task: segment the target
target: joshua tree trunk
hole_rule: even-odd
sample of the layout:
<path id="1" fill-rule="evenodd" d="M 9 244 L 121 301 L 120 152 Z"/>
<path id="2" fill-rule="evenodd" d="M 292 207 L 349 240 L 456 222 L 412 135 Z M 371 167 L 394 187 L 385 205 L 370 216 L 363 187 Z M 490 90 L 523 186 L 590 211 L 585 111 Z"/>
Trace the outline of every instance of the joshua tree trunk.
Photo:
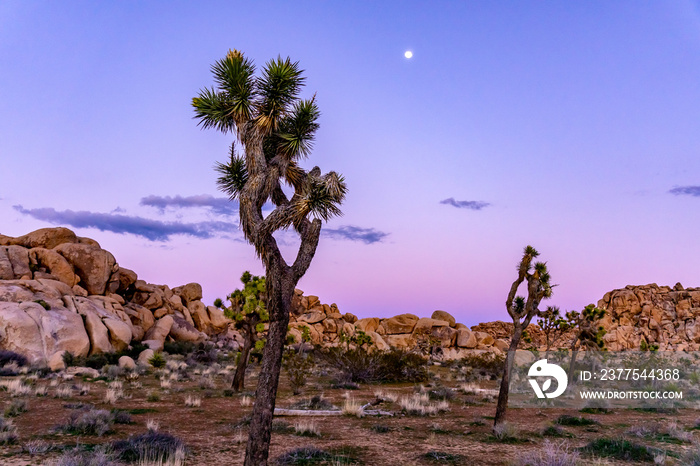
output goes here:
<path id="1" fill-rule="evenodd" d="M 495 426 L 504 421 L 508 402 L 510 378 L 514 361 L 514 356 L 522 336 L 522 327 L 518 325 L 514 329 L 514 331 L 506 357 L 504 367 L 504 373 L 501 381 L 494 423 Z"/>
<path id="2" fill-rule="evenodd" d="M 244 341 L 244 345 L 241 351 L 240 357 L 232 383 L 232 388 L 235 392 L 239 392 L 244 389 L 245 375 L 247 368 L 250 353 L 253 343 L 252 336 L 247 336 Z M 250 328 L 246 331 L 250 332 Z"/>
<path id="3" fill-rule="evenodd" d="M 264 348 L 261 371 L 259 376 L 251 422 L 244 466 L 262 466 L 267 464 L 269 446 L 278 385 L 294 290 L 300 277 L 299 272 L 307 269 L 314 255 L 320 231 L 320 223 L 315 228 L 311 223 L 302 235 L 303 239 L 298 258 L 293 267 L 289 267 L 279 254 L 270 254 L 270 260 L 266 260 L 267 307 L 270 321 L 266 344 Z"/>
<path id="4" fill-rule="evenodd" d="M 578 337 L 574 339 L 574 340 L 571 346 L 571 359 L 568 374 L 567 373 L 569 382 L 573 385 L 574 381 L 573 377 L 575 368 L 575 361 L 577 357 L 578 351 L 578 347 L 577 345 L 578 341 Z"/>

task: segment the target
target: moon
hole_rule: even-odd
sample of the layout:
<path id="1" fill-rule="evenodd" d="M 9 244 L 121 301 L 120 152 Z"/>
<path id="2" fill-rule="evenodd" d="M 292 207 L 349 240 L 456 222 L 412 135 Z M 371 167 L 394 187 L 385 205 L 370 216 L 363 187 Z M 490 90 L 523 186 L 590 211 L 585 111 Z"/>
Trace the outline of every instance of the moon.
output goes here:
<path id="1" fill-rule="evenodd" d="M 407 59 L 411 59 L 413 55 L 413 52 L 409 50 L 407 50 L 404 54 L 405 58 Z"/>

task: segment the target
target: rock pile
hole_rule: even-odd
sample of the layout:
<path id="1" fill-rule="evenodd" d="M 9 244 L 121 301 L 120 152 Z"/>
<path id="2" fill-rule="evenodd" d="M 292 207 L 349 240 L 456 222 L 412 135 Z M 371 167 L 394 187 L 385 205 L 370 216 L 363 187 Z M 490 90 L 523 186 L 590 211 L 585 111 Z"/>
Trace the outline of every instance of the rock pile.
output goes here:
<path id="1" fill-rule="evenodd" d="M 602 324 L 607 331 L 604 339 L 609 350 L 638 350 L 644 345 L 658 345 L 660 350 L 689 351 L 698 351 L 700 347 L 700 288 L 685 288 L 678 282 L 673 288 L 654 284 L 639 286 L 629 286 L 606 293 L 597 305 L 608 312 L 602 320 Z"/>
<path id="2" fill-rule="evenodd" d="M 193 342 L 210 340 L 235 350 L 244 340 L 220 309 L 202 303 L 202 287 L 195 282 L 174 288 L 140 281 L 136 273 L 119 265 L 111 253 L 101 248 L 95 240 L 79 237 L 67 228 L 45 228 L 16 238 L 0 235 L 0 348 L 24 354 L 34 363 L 60 367 L 64 350 L 78 356 L 123 350 L 133 342 L 142 342 L 155 351 L 161 350 L 166 340 Z M 322 304 L 317 296 L 305 296 L 301 290 L 295 290 L 289 333 L 299 343 L 306 327 L 313 344 L 330 346 L 340 344 L 342 335 L 351 337 L 361 330 L 368 335 L 377 349 L 402 348 L 408 349 L 427 344 L 441 352 L 444 359 L 452 359 L 483 352 L 500 353 L 508 349 L 513 324 L 505 322 L 488 322 L 469 328 L 444 311 L 435 311 L 430 318 L 407 314 L 386 318 L 358 318 L 350 313 L 341 313 L 336 304 Z M 601 323 L 606 329 L 605 342 L 609 350 L 628 350 L 656 344 L 662 350 L 700 350 L 700 288 L 683 288 L 679 283 L 672 287 L 652 285 L 630 286 L 607 293 L 597 304 L 608 312 Z M 528 332 L 534 346 L 543 346 L 544 338 L 540 327 L 530 324 Z M 569 347 L 570 341 L 561 341 L 558 347 Z"/>
<path id="3" fill-rule="evenodd" d="M 194 283 L 171 289 L 165 285 L 153 285 L 139 279 L 135 272 L 119 266 L 113 255 L 92 239 L 79 237 L 67 228 L 45 228 L 16 238 L 0 235 L 0 348 L 23 353 L 35 364 L 61 360 L 57 355 L 66 350 L 77 356 L 123 350 L 133 341 L 141 341 L 157 351 L 162 348 L 167 337 L 177 341 L 202 342 L 209 334 L 226 329 L 229 323 L 221 310 L 202 304 L 202 286 Z"/>

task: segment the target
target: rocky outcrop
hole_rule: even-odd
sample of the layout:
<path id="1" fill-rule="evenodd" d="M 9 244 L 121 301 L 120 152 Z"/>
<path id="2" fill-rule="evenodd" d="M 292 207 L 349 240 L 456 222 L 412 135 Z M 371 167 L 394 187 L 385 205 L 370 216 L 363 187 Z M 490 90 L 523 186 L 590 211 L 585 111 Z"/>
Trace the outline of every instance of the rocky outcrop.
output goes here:
<path id="1" fill-rule="evenodd" d="M 673 288 L 654 284 L 639 286 L 630 286 L 608 292 L 596 305 L 607 312 L 600 324 L 608 331 L 604 337 L 607 348 L 611 350 L 638 350 L 644 346 L 658 345 L 660 350 L 690 351 L 700 351 L 700 288 L 685 288 L 678 282 Z"/>
<path id="2" fill-rule="evenodd" d="M 67 228 L 44 228 L 16 238 L 0 235 L 0 349 L 8 349 L 25 355 L 34 363 L 59 367 L 61 358 L 56 354 L 68 351 L 77 356 L 123 350 L 133 342 L 148 340 L 156 349 L 162 349 L 165 340 L 200 342 L 215 332 L 226 332 L 229 322 L 219 310 L 208 309 L 201 301 L 203 288 L 194 282 L 170 290 L 168 286 L 145 283 L 132 270 L 120 267 L 114 256 L 92 239 L 79 237 Z"/>

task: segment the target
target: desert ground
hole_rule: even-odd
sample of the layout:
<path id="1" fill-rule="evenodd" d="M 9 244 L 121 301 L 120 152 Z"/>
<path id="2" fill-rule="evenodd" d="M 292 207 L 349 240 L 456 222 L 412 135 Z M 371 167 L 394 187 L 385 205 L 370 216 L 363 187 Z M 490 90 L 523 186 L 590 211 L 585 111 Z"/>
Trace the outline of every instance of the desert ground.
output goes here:
<path id="1" fill-rule="evenodd" d="M 507 429 L 495 436 L 492 429 L 497 383 L 493 367 L 471 367 L 464 362 L 428 365 L 429 378 L 420 383 L 364 383 L 340 382 L 334 367 L 323 360 L 307 371 L 299 394 L 292 393 L 288 372 L 283 371 L 276 407 L 301 410 L 341 410 L 341 415 L 309 416 L 276 416 L 270 453 L 271 464 L 452 465 L 573 464 L 691 464 L 693 452 L 698 457 L 697 411 L 687 409 L 583 409 L 509 409 Z M 154 464 L 222 465 L 242 464 L 258 368 L 255 361 L 249 368 L 245 391 L 235 394 L 229 389 L 236 362 L 228 355 L 195 359 L 190 355 L 163 353 L 162 367 L 140 366 L 131 371 L 108 365 L 97 372 L 80 376 L 80 369 L 54 373 L 7 366 L 1 381 L 0 401 L 4 414 L 0 463 L 9 465 Z M 161 442 L 167 454 L 159 457 L 157 447 L 153 447 L 151 462 L 143 457 L 119 460 L 118 447 L 111 448 L 112 456 L 94 459 L 100 445 L 113 447 L 120 439 L 134 442 L 144 434 L 164 436 L 146 441 Z M 174 452 L 179 440 L 186 447 L 184 459 Z M 357 407 L 371 403 L 363 412 Z"/>

